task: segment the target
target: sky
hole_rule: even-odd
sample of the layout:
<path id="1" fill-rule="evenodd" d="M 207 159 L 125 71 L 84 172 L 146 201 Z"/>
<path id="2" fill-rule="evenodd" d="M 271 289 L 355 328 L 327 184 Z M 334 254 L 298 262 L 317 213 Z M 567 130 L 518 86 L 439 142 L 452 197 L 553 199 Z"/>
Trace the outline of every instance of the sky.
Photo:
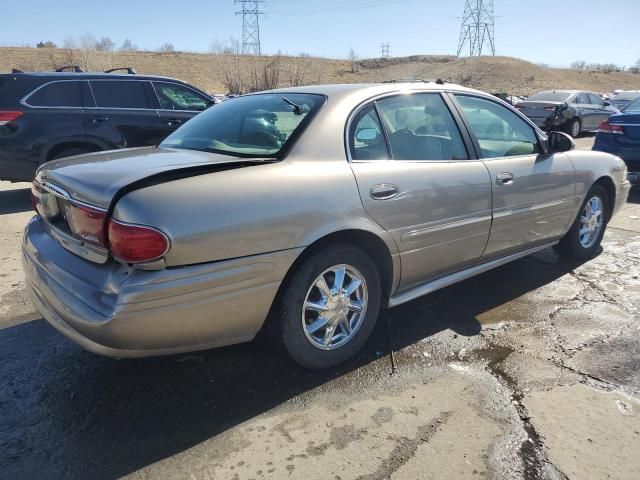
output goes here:
<path id="1" fill-rule="evenodd" d="M 360 59 L 379 56 L 381 42 L 389 42 L 392 57 L 419 54 L 456 54 L 464 0 L 268 0 L 262 7 L 266 14 L 260 18 L 262 53 L 308 54 L 344 59 L 352 47 Z M 139 48 L 153 50 L 168 41 L 176 50 L 208 51 L 213 41 L 223 42 L 231 37 L 241 38 L 242 18 L 234 13 L 238 7 L 233 0 L 113 0 L 103 1 L 71 0 L 22 0 L 4 2 L 0 10 L 0 46 L 34 45 L 40 40 L 52 40 L 59 45 L 68 37 L 91 33 L 97 37 L 108 36 L 119 46 L 125 38 L 130 38 Z M 496 54 L 516 57 L 553 66 L 567 66 L 575 60 L 632 66 L 640 57 L 640 0 L 494 0 L 496 17 Z"/>

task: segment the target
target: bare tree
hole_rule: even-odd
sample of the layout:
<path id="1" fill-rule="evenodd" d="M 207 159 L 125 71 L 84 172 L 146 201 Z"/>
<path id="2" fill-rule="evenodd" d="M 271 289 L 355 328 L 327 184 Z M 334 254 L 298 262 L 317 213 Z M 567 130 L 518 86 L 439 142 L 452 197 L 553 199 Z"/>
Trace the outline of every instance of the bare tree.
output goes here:
<path id="1" fill-rule="evenodd" d="M 583 60 L 577 60 L 579 61 L 575 61 L 571 64 L 570 68 L 574 70 L 585 70 L 586 68 L 586 62 Z"/>
<path id="2" fill-rule="evenodd" d="M 120 51 L 127 52 L 134 52 L 138 50 L 138 48 L 136 44 L 132 42 L 133 41 L 128 38 L 126 38 L 123 42 L 120 48 Z"/>
<path id="3" fill-rule="evenodd" d="M 115 43 L 108 37 L 102 37 L 101 39 L 97 41 L 95 45 L 95 49 L 98 51 L 110 52 L 114 50 L 115 46 Z"/>
<path id="4" fill-rule="evenodd" d="M 229 37 L 229 39 L 221 41 L 216 39 L 212 41 L 210 48 L 214 61 L 220 64 L 223 75 L 223 82 L 228 94 L 243 94 L 246 87 L 245 73 L 242 61 L 241 44 L 239 40 L 234 37 Z"/>
<path id="5" fill-rule="evenodd" d="M 175 52 L 175 48 L 174 47 L 171 43 L 165 42 L 165 43 L 161 45 L 158 49 L 159 52 L 168 53 Z"/>
<path id="6" fill-rule="evenodd" d="M 353 48 L 350 48 L 348 55 L 348 58 L 350 62 L 351 66 L 351 73 L 357 73 L 358 71 L 358 66 L 357 61 L 358 57 L 356 53 Z"/>

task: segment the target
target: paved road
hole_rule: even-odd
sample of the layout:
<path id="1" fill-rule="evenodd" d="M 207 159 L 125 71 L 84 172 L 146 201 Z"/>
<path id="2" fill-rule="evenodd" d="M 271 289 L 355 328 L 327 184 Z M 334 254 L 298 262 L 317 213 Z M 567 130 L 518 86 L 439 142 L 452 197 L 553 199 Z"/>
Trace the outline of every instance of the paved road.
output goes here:
<path id="1" fill-rule="evenodd" d="M 630 202 L 610 226 L 599 256 L 582 265 L 564 263 L 549 249 L 383 314 L 371 341 L 360 356 L 337 370 L 321 373 L 303 371 L 277 352 L 253 343 L 194 354 L 144 360 L 114 360 L 87 353 L 54 331 L 35 313 L 25 297 L 19 259 L 20 232 L 30 212 L 27 186 L 2 183 L 0 187 L 0 478 L 82 478 L 287 479 L 422 479 L 463 478 L 638 479 L 640 470 L 640 301 L 640 192 L 635 192 Z M 391 351 L 398 369 L 392 374 Z"/>

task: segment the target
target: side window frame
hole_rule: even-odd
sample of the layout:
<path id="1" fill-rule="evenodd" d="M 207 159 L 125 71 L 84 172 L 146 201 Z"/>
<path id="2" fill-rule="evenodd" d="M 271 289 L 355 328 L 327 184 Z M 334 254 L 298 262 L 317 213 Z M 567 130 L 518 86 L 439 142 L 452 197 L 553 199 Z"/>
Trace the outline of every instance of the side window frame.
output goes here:
<path id="1" fill-rule="evenodd" d="M 136 111 L 157 111 L 159 108 L 159 101 L 156 96 L 150 81 L 146 79 L 135 80 L 133 79 L 122 80 L 118 79 L 112 79 L 92 78 L 87 80 L 87 85 L 93 99 L 94 107 L 84 107 L 101 110 L 113 110 Z M 130 82 L 141 83 L 145 98 L 148 104 L 148 107 L 124 107 L 102 106 L 98 105 L 93 88 L 92 82 Z"/>
<path id="2" fill-rule="evenodd" d="M 162 103 L 160 97 L 156 88 L 156 84 L 167 84 L 173 86 L 181 87 L 191 91 L 197 96 L 202 98 L 206 101 L 211 102 L 211 105 L 205 109 L 209 108 L 215 104 L 215 102 L 205 96 L 200 92 L 193 88 L 187 85 L 179 83 L 168 81 L 158 80 L 154 80 L 150 82 L 154 95 L 157 100 L 158 104 L 158 110 L 165 112 L 195 112 L 199 113 L 205 110 L 185 110 L 166 109 L 162 108 Z"/>
<path id="3" fill-rule="evenodd" d="M 476 153 L 477 158 L 485 161 L 489 161 L 494 159 L 515 158 L 534 155 L 539 156 L 547 153 L 547 148 L 545 144 L 546 137 L 542 137 L 539 128 L 529 119 L 514 108 L 508 110 L 513 113 L 531 128 L 537 141 L 537 153 L 509 156 L 511 157 L 484 157 L 479 141 L 465 115 L 462 107 L 456 99 L 456 95 L 466 96 L 481 99 L 493 103 L 502 108 L 508 108 L 489 97 L 483 95 L 479 95 L 472 92 L 448 92 L 448 96 L 458 112 L 465 129 L 472 139 L 472 143 Z"/>
<path id="4" fill-rule="evenodd" d="M 30 91 L 18 102 L 27 107 L 35 109 L 62 109 L 66 110 L 73 109 L 77 109 L 82 110 L 84 101 L 83 90 L 83 81 L 79 79 L 65 79 L 61 80 L 54 80 L 43 83 Z M 29 103 L 29 99 L 38 92 L 54 84 L 61 83 L 68 83 L 70 82 L 78 84 L 79 102 L 79 106 L 69 106 L 53 105 L 49 106 L 43 105 L 34 105 Z"/>
<path id="5" fill-rule="evenodd" d="M 378 162 L 382 161 L 397 162 L 428 163 L 442 163 L 465 162 L 477 160 L 481 158 L 476 151 L 475 138 L 469 134 L 465 121 L 454 101 L 450 97 L 448 92 L 441 90 L 416 90 L 406 93 L 397 91 L 377 96 L 357 106 L 349 115 L 345 128 L 345 146 L 348 162 Z M 415 94 L 428 94 L 439 95 L 442 99 L 462 140 L 465 149 L 467 153 L 467 159 L 432 160 L 413 160 L 395 159 L 389 142 L 389 134 L 385 123 L 382 118 L 377 102 L 383 98 L 387 98 Z M 378 121 L 382 128 L 387 151 L 389 155 L 389 160 L 361 160 L 353 159 L 351 149 L 351 140 L 350 138 L 352 122 L 359 113 L 370 105 L 373 105 Z"/>

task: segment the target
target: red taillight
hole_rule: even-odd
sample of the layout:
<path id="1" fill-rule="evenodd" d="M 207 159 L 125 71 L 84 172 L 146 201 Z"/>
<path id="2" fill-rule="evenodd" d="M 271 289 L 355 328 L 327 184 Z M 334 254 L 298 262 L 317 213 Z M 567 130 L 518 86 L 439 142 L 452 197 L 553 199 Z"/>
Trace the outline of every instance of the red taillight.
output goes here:
<path id="1" fill-rule="evenodd" d="M 67 203 L 67 221 L 72 232 L 87 242 L 105 247 L 107 246 L 105 231 L 105 223 L 107 215 L 106 211 L 97 209 L 71 202 Z"/>
<path id="2" fill-rule="evenodd" d="M 169 240 L 163 233 L 151 227 L 138 225 L 125 224 L 112 219 L 108 223 L 108 241 L 110 250 L 113 256 L 128 263 L 138 263 L 153 260 L 163 256 L 167 251 L 169 247 Z"/>
<path id="3" fill-rule="evenodd" d="M 624 134 L 624 128 L 619 125 L 611 124 L 608 119 L 601 122 L 598 128 L 598 132 L 604 133 L 617 134 Z"/>
<path id="4" fill-rule="evenodd" d="M 6 111 L 0 110 L 0 126 L 4 125 L 11 122 L 15 120 L 23 115 L 23 111 Z"/>

